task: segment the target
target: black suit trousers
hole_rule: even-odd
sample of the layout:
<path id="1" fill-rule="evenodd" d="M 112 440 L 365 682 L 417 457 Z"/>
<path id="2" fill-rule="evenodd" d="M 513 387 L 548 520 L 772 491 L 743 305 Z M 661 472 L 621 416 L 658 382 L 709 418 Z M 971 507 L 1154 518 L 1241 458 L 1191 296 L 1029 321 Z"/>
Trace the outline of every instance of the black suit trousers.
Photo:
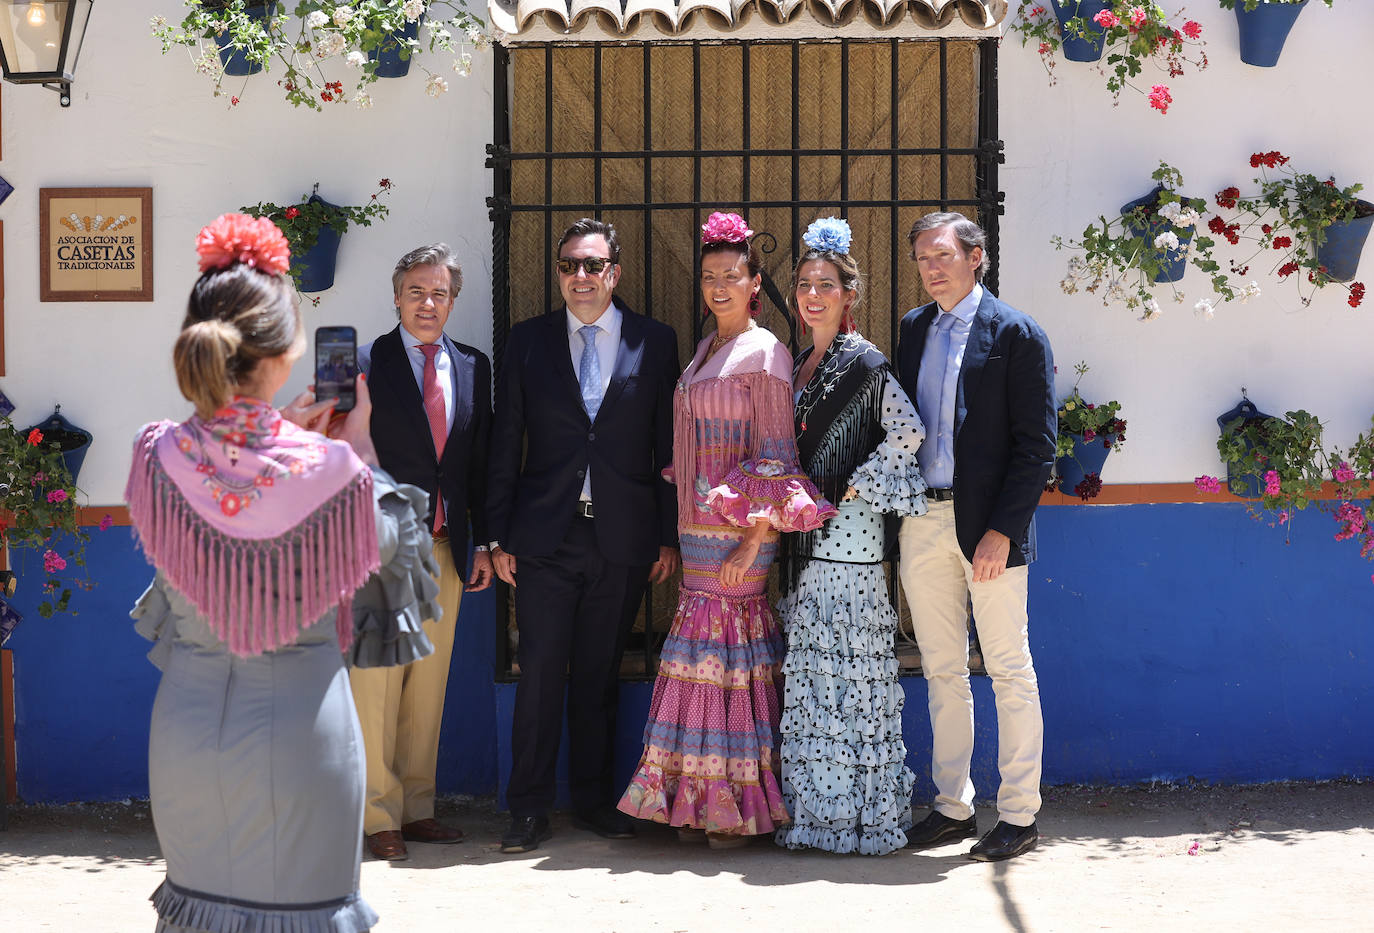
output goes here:
<path id="1" fill-rule="evenodd" d="M 605 560 L 598 547 L 593 519 L 575 518 L 559 547 L 550 556 L 519 556 L 514 594 L 519 638 L 518 658 L 521 669 L 512 724 L 512 769 L 507 788 L 507 805 L 514 816 L 547 815 L 555 800 L 555 771 L 562 732 L 565 692 L 569 741 L 569 786 L 574 809 L 587 810 L 614 803 L 612 768 L 618 694 L 618 672 L 625 645 L 647 583 L 648 565 L 624 565 Z"/>

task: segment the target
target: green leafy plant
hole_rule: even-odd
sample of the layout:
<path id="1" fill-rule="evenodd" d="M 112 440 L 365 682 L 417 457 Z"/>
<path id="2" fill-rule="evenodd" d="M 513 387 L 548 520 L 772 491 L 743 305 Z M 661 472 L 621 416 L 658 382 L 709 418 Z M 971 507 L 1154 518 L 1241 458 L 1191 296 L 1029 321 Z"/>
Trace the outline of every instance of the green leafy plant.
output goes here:
<path id="1" fill-rule="evenodd" d="M 1166 263 L 1181 257 L 1207 277 L 1214 293 L 1226 301 L 1238 298 L 1244 301 L 1259 294 L 1258 285 L 1235 286 L 1213 256 L 1215 241 L 1197 226 L 1207 207 L 1204 199 L 1187 197 L 1178 193 L 1184 181 L 1180 172 L 1163 161 L 1150 177 L 1159 184 L 1151 199 L 1124 214 L 1110 219 L 1101 215 L 1077 240 L 1052 237 L 1054 247 L 1078 253 L 1070 258 L 1066 277 L 1059 284 L 1067 295 L 1081 290 L 1102 294 L 1104 306 L 1115 301 L 1140 314 L 1140 320 L 1153 320 L 1163 312 L 1155 290 L 1166 285 L 1176 302 L 1182 303 L 1186 298 L 1173 281 L 1155 281 L 1166 276 Z M 1194 310 L 1210 318 L 1216 301 L 1206 296 L 1198 301 Z"/>
<path id="2" fill-rule="evenodd" d="M 1374 205 L 1357 197 L 1363 186 L 1356 184 L 1341 189 L 1330 176 L 1325 179 L 1290 168 L 1291 159 L 1277 151 L 1253 153 L 1249 164 L 1262 173 L 1252 181 L 1259 187 L 1256 194 L 1243 194 L 1238 186 L 1228 186 L 1214 196 L 1218 207 L 1232 212 L 1230 221 L 1218 213 L 1207 222 L 1210 231 L 1236 245 L 1243 239 L 1254 240 L 1258 248 L 1245 265 L 1233 263 L 1233 270 L 1242 275 L 1248 271 L 1248 263 L 1272 251 L 1279 253 L 1273 266 L 1281 280 L 1305 270 L 1310 289 L 1302 297 L 1303 305 L 1309 305 L 1316 290 L 1335 283 L 1348 290 L 1348 305 L 1358 308 L 1366 292 L 1363 282 L 1339 283 L 1329 277 L 1317 254 L 1331 225 L 1374 214 Z"/>
<path id="3" fill-rule="evenodd" d="M 447 80 L 418 59 L 423 54 L 448 57 L 453 71 L 462 77 L 471 73 L 473 51 L 486 51 L 491 41 L 480 18 L 472 14 L 464 0 L 356 0 L 352 4 L 328 0 L 300 0 L 288 15 L 286 0 L 282 0 L 274 14 L 257 17 L 248 14 L 249 8 L 263 8 L 266 0 L 182 0 L 187 13 L 176 26 L 160 15 L 150 20 L 152 35 L 161 42 L 164 55 L 174 47 L 187 47 L 196 70 L 213 78 L 215 97 L 228 96 L 232 107 L 241 99 L 224 88 L 225 72 L 219 53 L 219 45 L 270 71 L 274 64 L 283 69 L 278 84 L 291 104 L 322 111 L 324 104 L 351 102 L 364 109 L 374 105 L 366 87 L 378 79 L 375 52 L 396 49 L 402 58 L 414 60 L 427 75 L 424 91 L 435 98 L 447 91 Z M 331 80 L 325 69 L 342 69 L 355 74 L 352 91 L 346 93 L 343 80 Z M 427 41 L 402 37 L 404 29 L 422 20 Z"/>
<path id="4" fill-rule="evenodd" d="M 60 612 L 68 612 L 73 586 L 89 590 L 90 580 L 72 581 L 61 573 L 71 565 L 85 567 L 85 547 L 90 536 L 79 526 L 75 485 L 63 462 L 60 445 L 37 429 L 25 433 L 16 428 L 8 416 L 0 417 L 0 546 L 8 547 L 22 564 L 33 558 L 42 559 L 45 578 L 42 597 L 38 605 L 39 614 L 46 618 Z"/>
<path id="5" fill-rule="evenodd" d="M 1146 95 L 1151 107 L 1165 114 L 1173 100 L 1167 84 L 1155 83 L 1147 91 L 1135 84 L 1148 62 L 1172 78 L 1184 74 L 1186 64 L 1203 71 L 1208 63 L 1201 39 L 1202 26 L 1191 19 L 1175 26 L 1160 4 L 1143 0 L 1111 0 L 1092 19 L 1079 15 L 1069 18 L 1062 30 L 1049 0 L 1021 0 L 1012 30 L 1021 32 L 1023 46 L 1034 40 L 1052 86 L 1055 82 L 1056 54 L 1065 38 L 1095 40 L 1100 36 L 1104 47 L 1104 64 L 1098 68 L 1107 76 L 1107 88 L 1116 101 L 1124 89 L 1130 88 Z M 1061 6 L 1078 12 L 1078 0 L 1062 0 Z"/>
<path id="6" fill-rule="evenodd" d="M 295 203 L 286 205 L 264 202 L 239 208 L 242 212 L 254 217 L 265 217 L 273 221 L 287 238 L 293 259 L 291 269 L 293 279 L 299 286 L 300 274 L 296 259 L 314 246 L 318 241 L 320 231 L 325 227 L 329 227 L 341 235 L 347 232 L 349 225 L 370 226 L 374 220 L 384 220 L 389 213 L 389 207 L 379 200 L 380 196 L 390 191 L 394 186 L 390 179 L 383 178 L 379 183 L 379 189 L 362 205 L 336 205 L 328 203 L 318 196 L 318 182 L 310 194 L 305 194 Z M 318 304 L 318 298 L 310 298 L 312 302 Z"/>
<path id="7" fill-rule="evenodd" d="M 1125 442 L 1126 421 L 1120 418 L 1121 404 L 1115 400 L 1104 403 L 1089 402 L 1080 394 L 1079 385 L 1090 367 L 1080 360 L 1075 366 L 1076 379 L 1069 395 L 1060 401 L 1057 412 L 1058 426 L 1055 455 L 1055 469 L 1047 486 L 1047 491 L 1059 491 L 1061 484 L 1057 462 L 1063 458 L 1072 458 L 1084 473 L 1084 478 L 1069 491 L 1086 501 L 1096 498 L 1102 487 L 1100 475 L 1087 469 L 1077 458 L 1077 444 L 1081 442 L 1085 444 L 1100 443 L 1108 450 L 1119 451 Z"/>

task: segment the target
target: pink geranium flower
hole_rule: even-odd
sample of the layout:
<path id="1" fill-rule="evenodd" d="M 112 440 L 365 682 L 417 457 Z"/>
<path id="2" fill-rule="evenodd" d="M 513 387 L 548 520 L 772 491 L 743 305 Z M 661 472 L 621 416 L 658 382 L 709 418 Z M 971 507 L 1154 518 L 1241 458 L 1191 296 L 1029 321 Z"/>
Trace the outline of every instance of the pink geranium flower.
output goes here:
<path id="1" fill-rule="evenodd" d="M 1101 27 L 1109 29 L 1119 25 L 1121 21 L 1119 17 L 1109 10 L 1104 9 L 1096 14 L 1092 20 Z"/>
<path id="2" fill-rule="evenodd" d="M 1149 96 L 1150 106 L 1158 110 L 1163 114 L 1167 113 L 1169 106 L 1173 101 L 1167 86 L 1161 84 L 1153 85 Z"/>

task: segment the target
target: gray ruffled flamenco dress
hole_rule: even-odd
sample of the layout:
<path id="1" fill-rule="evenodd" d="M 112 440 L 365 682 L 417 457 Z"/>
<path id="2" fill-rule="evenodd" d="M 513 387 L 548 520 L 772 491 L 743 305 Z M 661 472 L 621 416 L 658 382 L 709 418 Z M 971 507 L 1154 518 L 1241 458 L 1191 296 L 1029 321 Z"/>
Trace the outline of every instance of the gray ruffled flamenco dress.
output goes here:
<path id="1" fill-rule="evenodd" d="M 431 536 L 425 522 L 427 495 L 374 469 L 371 483 L 380 566 L 352 596 L 350 645 L 333 607 L 300 627 L 289 643 L 246 656 L 229 648 L 188 597 L 171 584 L 162 566 L 132 612 L 138 633 L 156 643 L 148 656 L 163 673 L 153 708 L 149 760 L 151 802 L 158 839 L 167 865 L 167 878 L 153 895 L 158 933 L 356 933 L 370 929 L 379 917 L 359 894 L 365 766 L 362 741 L 346 667 L 406 664 L 433 652 L 421 620 L 439 615 Z M 311 569 L 334 555 L 317 553 L 307 560 L 297 546 L 290 591 L 298 593 Z M 259 608 L 246 598 L 242 610 Z"/>
<path id="2" fill-rule="evenodd" d="M 782 568 L 785 595 L 778 607 L 787 640 L 780 752 L 782 793 L 793 822 L 775 833 L 775 842 L 790 849 L 814 848 L 837 853 L 888 854 L 905 846 L 914 776 L 906 765 L 901 716 L 904 700 L 893 641 L 899 618 L 887 595 L 885 517 L 925 513 L 925 487 L 915 456 L 925 430 L 880 351 L 855 333 L 838 335 L 798 398 L 796 425 L 803 469 L 838 506 L 839 514 L 817 531 L 787 537 Z M 842 501 L 848 487 L 859 496 Z M 807 357 L 797 358 L 798 371 Z"/>

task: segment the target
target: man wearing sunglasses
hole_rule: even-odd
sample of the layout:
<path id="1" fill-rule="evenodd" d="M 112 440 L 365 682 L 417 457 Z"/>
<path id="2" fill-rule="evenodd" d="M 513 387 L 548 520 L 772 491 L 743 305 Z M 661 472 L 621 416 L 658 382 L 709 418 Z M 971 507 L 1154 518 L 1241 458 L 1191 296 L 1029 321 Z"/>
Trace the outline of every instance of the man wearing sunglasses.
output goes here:
<path id="1" fill-rule="evenodd" d="M 586 217 L 567 228 L 559 242 L 555 266 L 564 306 L 512 326 L 498 379 L 489 471 L 488 525 L 496 574 L 514 589 L 520 673 L 512 725 L 512 767 L 506 794 L 513 821 L 501 841 L 501 852 L 529 852 L 551 836 L 547 817 L 555 799 L 555 775 L 566 695 L 569 740 L 568 774 L 575 824 L 610 839 L 634 836 L 633 822 L 612 806 L 617 798 L 611 772 L 620 659 L 648 579 L 666 581 L 678 566 L 675 496 L 660 471 L 671 463 L 673 390 L 679 369 L 676 336 L 671 328 L 628 310 L 612 298 L 620 274 L 618 238 L 612 224 Z"/>

